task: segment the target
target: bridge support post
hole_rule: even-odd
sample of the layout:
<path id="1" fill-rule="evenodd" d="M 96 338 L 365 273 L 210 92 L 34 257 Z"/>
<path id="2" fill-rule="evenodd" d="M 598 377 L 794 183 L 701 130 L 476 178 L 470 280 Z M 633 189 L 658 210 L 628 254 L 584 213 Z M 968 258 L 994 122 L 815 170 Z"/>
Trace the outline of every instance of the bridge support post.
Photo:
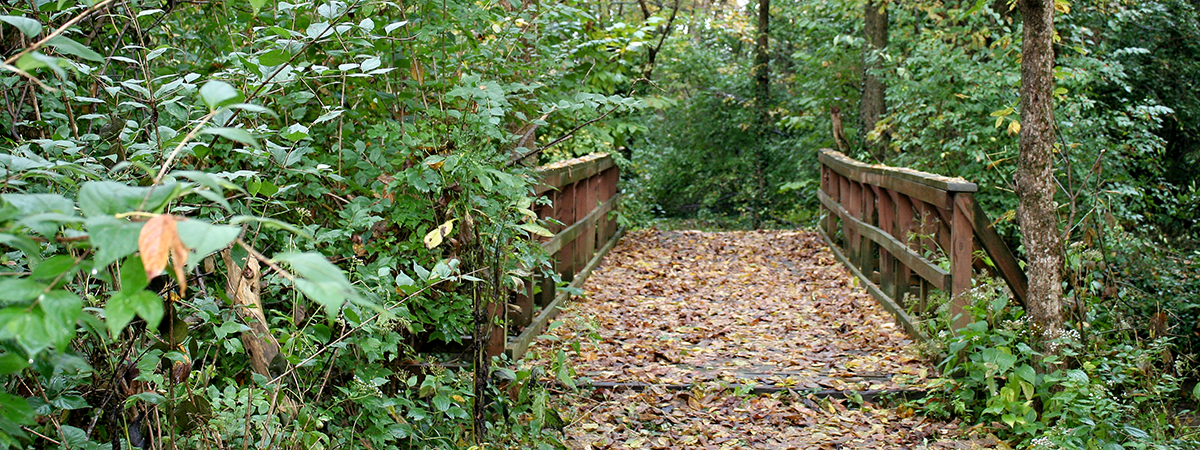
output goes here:
<path id="1" fill-rule="evenodd" d="M 952 290 L 951 315 L 955 317 L 952 328 L 956 330 L 967 327 L 973 320 L 966 308 L 970 301 L 969 291 L 972 287 L 973 265 L 974 233 L 972 224 L 974 212 L 963 200 L 967 194 L 954 194 L 955 198 L 950 237 L 951 242 L 950 251 Z"/>

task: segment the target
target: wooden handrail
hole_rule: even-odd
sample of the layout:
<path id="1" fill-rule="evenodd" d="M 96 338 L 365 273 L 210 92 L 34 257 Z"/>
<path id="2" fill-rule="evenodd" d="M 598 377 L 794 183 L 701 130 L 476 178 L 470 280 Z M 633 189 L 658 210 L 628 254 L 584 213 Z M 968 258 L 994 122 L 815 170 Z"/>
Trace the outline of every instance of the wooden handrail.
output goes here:
<path id="1" fill-rule="evenodd" d="M 540 218 L 551 218 L 560 223 L 547 227 L 556 235 L 541 242 L 542 248 L 550 255 L 555 271 L 562 280 L 570 281 L 569 288 L 581 288 L 583 283 L 602 258 L 621 236 L 622 232 L 608 213 L 615 209 L 620 197 L 617 187 L 619 170 L 610 154 L 599 153 L 560 162 L 537 168 L 536 173 L 541 183 L 535 188 L 535 194 L 550 199 L 550 205 L 538 205 L 536 212 Z M 515 359 L 523 355 L 534 338 L 541 334 L 569 297 L 568 291 L 558 289 L 554 278 L 531 275 L 524 280 L 524 289 L 513 294 L 511 313 L 505 318 L 509 328 L 519 335 L 509 339 L 504 349 Z M 540 293 L 535 294 L 534 286 L 540 286 Z"/>
<path id="2" fill-rule="evenodd" d="M 962 178 L 941 176 L 909 169 L 862 163 L 833 150 L 822 149 L 817 153 L 821 167 L 821 189 L 817 196 L 827 213 L 818 230 L 842 263 L 867 285 L 868 291 L 893 313 L 912 336 L 924 339 L 906 312 L 911 307 L 924 311 L 930 287 L 949 292 L 955 330 L 964 327 L 971 322 L 965 308 L 975 266 L 992 271 L 1005 280 L 1017 301 L 1024 305 L 1028 282 L 1016 259 L 999 236 L 974 198 L 979 186 Z M 975 250 L 984 250 L 995 267 L 987 267 L 975 258 Z M 907 304 L 906 297 L 915 293 L 917 305 Z M 933 261 L 945 261 L 946 268 Z"/>

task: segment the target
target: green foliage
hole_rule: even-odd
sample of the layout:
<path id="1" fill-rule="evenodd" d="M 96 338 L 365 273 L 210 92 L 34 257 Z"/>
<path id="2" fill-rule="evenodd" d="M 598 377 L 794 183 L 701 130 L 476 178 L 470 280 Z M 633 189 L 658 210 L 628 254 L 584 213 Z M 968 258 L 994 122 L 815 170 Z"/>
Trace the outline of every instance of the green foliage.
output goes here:
<path id="1" fill-rule="evenodd" d="M 649 39 L 643 28 L 595 28 L 593 14 L 570 3 L 517 8 L 512 3 L 339 1 L 303 3 L 253 1 L 208 4 L 141 2 L 36 2 L 6 6 L 0 17 L 0 56 L 14 59 L 0 70 L 0 172 L 5 178 L 0 203 L 0 374 L 7 389 L 0 396 L 0 449 L 47 445 L 46 437 L 78 447 L 157 445 L 187 448 L 456 448 L 480 438 L 531 446 L 559 445 L 552 404 L 529 370 L 516 371 L 478 399 L 473 372 L 419 364 L 418 348 L 462 341 L 474 333 L 488 302 L 498 302 L 524 273 L 548 268 L 546 257 L 526 236 L 546 230 L 531 209 L 534 178 L 516 158 L 515 144 L 531 126 L 543 130 L 526 146 L 539 147 L 563 138 L 548 159 L 611 149 L 642 128 L 602 119 L 642 108 L 628 93 L 638 48 Z M 248 288 L 262 303 L 263 324 L 280 347 L 266 374 L 254 372 L 249 360 L 250 325 L 241 302 Z M 251 261 L 261 266 L 262 282 L 237 288 L 241 275 L 257 281 Z M 438 242 L 422 240 L 443 225 Z"/>
<path id="2" fill-rule="evenodd" d="M 1097 321 L 1088 323 L 1083 332 L 1072 328 L 1050 340 L 1043 339 L 1020 307 L 1012 306 L 1005 290 L 992 278 L 971 291 L 971 324 L 956 333 L 943 328 L 951 320 L 944 305 L 941 309 L 941 325 L 936 326 L 935 348 L 946 357 L 940 367 L 947 378 L 934 383 L 938 393 L 920 401 L 927 412 L 948 415 L 965 415 L 977 423 L 1003 423 L 1002 434 L 1035 448 L 1174 448 L 1188 443 L 1180 438 L 1182 414 L 1176 409 L 1182 388 L 1177 368 L 1170 363 L 1171 346 L 1167 337 L 1149 341 L 1131 341 L 1118 324 Z"/>

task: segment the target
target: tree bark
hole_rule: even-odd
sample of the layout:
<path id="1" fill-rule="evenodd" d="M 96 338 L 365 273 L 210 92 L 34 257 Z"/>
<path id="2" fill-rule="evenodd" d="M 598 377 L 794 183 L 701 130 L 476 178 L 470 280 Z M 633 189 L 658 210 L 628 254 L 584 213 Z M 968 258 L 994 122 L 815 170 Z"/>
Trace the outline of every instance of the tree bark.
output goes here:
<path id="1" fill-rule="evenodd" d="M 867 0 L 864 12 L 864 26 L 865 40 L 862 64 L 863 91 L 860 103 L 859 126 L 859 139 L 867 145 L 875 159 L 880 160 L 884 158 L 887 145 L 887 135 L 881 135 L 875 140 L 867 139 L 868 134 L 873 130 L 880 119 L 886 112 L 885 90 L 886 86 L 880 78 L 872 74 L 870 70 L 879 68 L 878 53 L 887 46 L 888 36 L 888 16 L 886 0 Z"/>
<path id="2" fill-rule="evenodd" d="M 757 35 L 755 49 L 755 60 L 753 73 L 755 84 L 755 106 L 758 118 L 756 127 L 760 142 L 755 146 L 754 159 L 754 164 L 757 187 L 754 197 L 752 216 L 753 228 L 757 229 L 761 223 L 765 208 L 766 183 L 765 178 L 766 167 L 765 146 L 771 123 L 769 106 L 770 100 L 770 86 L 769 23 L 770 19 L 769 6 L 769 0 L 759 0 L 758 11 Z"/>
<path id="3" fill-rule="evenodd" d="M 1054 55 L 1052 47 L 1054 0 L 1019 0 L 1019 7 L 1023 20 L 1023 38 L 1021 71 L 1022 85 L 1020 94 L 1021 118 L 1018 164 L 1015 176 L 1019 224 L 1026 253 L 1029 284 L 1027 308 L 1030 317 L 1041 329 L 1044 338 L 1055 338 L 1062 325 L 1062 305 L 1061 269 L 1063 262 L 1061 238 L 1058 227 L 1057 205 L 1055 201 L 1056 185 L 1053 162 L 1054 129 L 1053 88 L 1053 73 Z"/>
<path id="4" fill-rule="evenodd" d="M 753 74 L 755 82 L 755 105 L 758 110 L 760 126 L 765 130 L 766 124 L 770 123 L 768 106 L 770 93 L 769 52 L 769 0 L 759 0 L 757 30 L 755 53 L 755 60 Z"/>

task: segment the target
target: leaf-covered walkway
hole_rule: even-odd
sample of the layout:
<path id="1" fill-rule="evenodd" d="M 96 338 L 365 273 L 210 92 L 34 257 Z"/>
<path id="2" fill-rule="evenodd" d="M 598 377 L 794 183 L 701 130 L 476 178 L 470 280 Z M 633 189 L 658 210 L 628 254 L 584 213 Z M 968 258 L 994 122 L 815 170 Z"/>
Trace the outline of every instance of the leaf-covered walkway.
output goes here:
<path id="1" fill-rule="evenodd" d="M 919 358 L 913 342 L 837 262 L 816 233 L 800 231 L 716 232 L 643 230 L 625 236 L 585 285 L 586 295 L 569 306 L 557 326 L 534 347 L 538 359 L 550 360 L 562 349 L 579 377 L 597 388 L 572 397 L 566 436 L 575 448 L 813 448 L 914 448 L 962 433 L 954 423 L 943 423 L 913 415 L 911 408 L 877 406 L 870 394 L 862 404 L 854 393 L 917 389 L 934 371 Z"/>

